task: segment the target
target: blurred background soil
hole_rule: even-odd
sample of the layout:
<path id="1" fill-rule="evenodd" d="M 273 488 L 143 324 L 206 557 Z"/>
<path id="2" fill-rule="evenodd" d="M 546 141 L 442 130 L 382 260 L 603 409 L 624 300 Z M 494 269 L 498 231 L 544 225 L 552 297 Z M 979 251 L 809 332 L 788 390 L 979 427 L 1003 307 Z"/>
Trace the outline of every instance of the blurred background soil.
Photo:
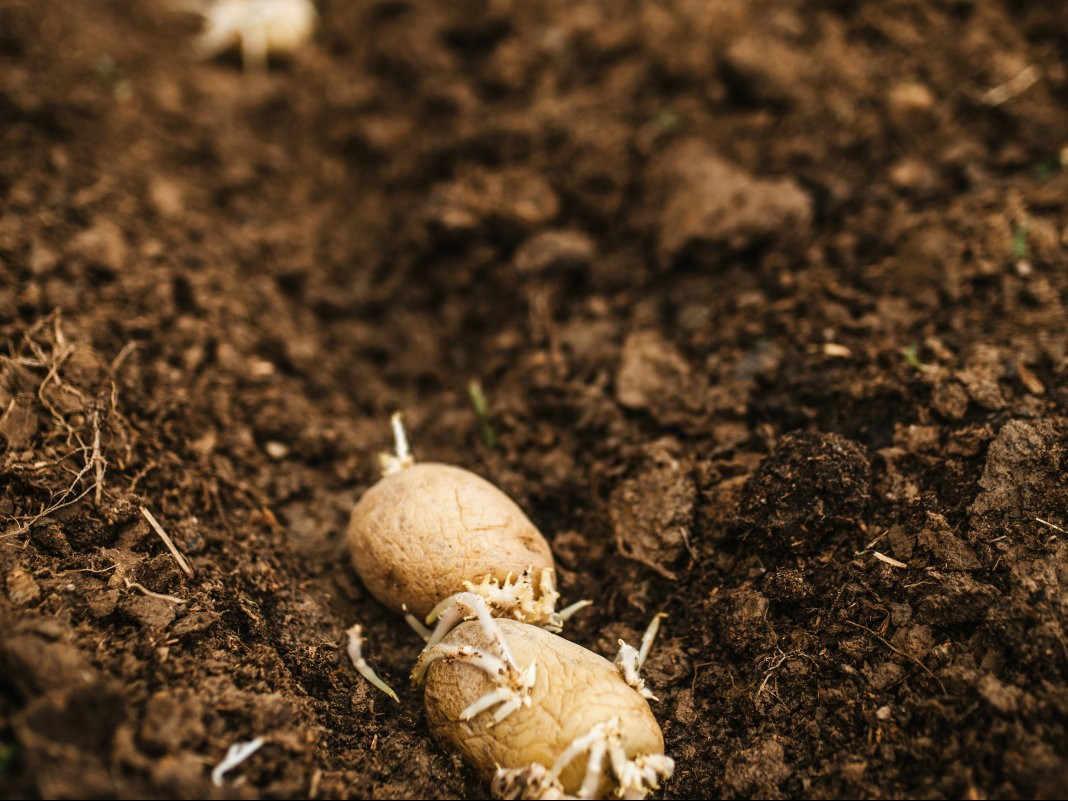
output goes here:
<path id="1" fill-rule="evenodd" d="M 373 454 L 388 445 L 388 412 L 405 409 L 416 456 L 456 463 L 486 476 L 516 498 L 553 542 L 565 599 L 595 598 L 566 635 L 605 655 L 661 610 L 671 613 L 647 670 L 676 770 L 665 796 L 968 797 L 1060 796 L 1068 785 L 1068 480 L 1068 4 L 958 0 L 837 2 L 499 0 L 323 2 L 315 41 L 288 62 L 245 75 L 236 56 L 201 64 L 189 52 L 197 21 L 150 0 L 0 0 L 0 795 L 66 797 L 479 797 L 487 788 L 427 733 L 419 692 L 405 679 L 420 642 L 364 592 L 343 551 L 343 534 L 351 504 L 375 479 Z M 369 688 L 345 661 L 343 631 L 357 620 L 367 629 L 366 657 L 402 694 L 399 706 Z M 216 789 L 207 775 L 232 743 L 260 735 L 269 743 Z M 191 579 L 180 570 L 139 510 L 153 513 L 194 567 Z M 479 380 L 491 417 L 480 420 L 468 392 Z"/>

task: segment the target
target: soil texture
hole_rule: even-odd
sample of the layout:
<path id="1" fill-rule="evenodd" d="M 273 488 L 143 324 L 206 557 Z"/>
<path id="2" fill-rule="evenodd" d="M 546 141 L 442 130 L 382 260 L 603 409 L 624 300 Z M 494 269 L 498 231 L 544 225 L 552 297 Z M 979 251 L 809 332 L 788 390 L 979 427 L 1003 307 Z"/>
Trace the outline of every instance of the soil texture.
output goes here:
<path id="1" fill-rule="evenodd" d="M 309 46 L 263 71 L 243 71 L 237 55 L 195 60 L 196 18 L 162 0 L 0 0 L 0 797 L 484 797 L 489 788 L 429 735 L 420 693 L 406 679 L 421 642 L 363 588 L 343 549 L 349 510 L 376 478 L 375 453 L 389 446 L 388 413 L 404 409 L 416 457 L 458 464 L 485 476 L 518 501 L 554 547 L 565 601 L 594 599 L 565 634 L 608 656 L 621 636 L 634 644 L 655 612 L 670 613 L 645 672 L 676 768 L 664 797 L 1062 797 L 1068 778 L 1068 4 L 1044 1 L 496 0 L 319 0 L 320 24 Z M 368 686 L 346 661 L 344 631 L 362 623 L 367 660 L 401 693 L 399 705 Z M 216 787 L 209 774 L 232 744 L 263 736 L 267 743 Z M 149 518 L 167 533 L 190 569 L 174 559 Z"/>

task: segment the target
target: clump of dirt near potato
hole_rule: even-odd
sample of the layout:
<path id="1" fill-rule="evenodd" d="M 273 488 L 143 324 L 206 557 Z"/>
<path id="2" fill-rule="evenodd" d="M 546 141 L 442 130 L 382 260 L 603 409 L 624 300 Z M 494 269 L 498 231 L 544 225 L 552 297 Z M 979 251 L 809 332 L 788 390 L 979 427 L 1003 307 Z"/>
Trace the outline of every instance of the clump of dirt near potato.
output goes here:
<path id="1" fill-rule="evenodd" d="M 0 3 L 0 792 L 3 797 L 480 797 L 488 788 L 428 734 L 420 693 L 405 678 L 421 643 L 363 589 L 343 550 L 347 513 L 375 477 L 374 453 L 388 445 L 388 413 L 403 408 L 417 457 L 455 463 L 486 476 L 521 504 L 553 544 L 565 600 L 595 599 L 565 634 L 604 655 L 636 640 L 655 611 L 670 613 L 646 671 L 676 770 L 665 796 L 1057 797 L 1068 787 L 1068 64 L 1068 5 L 1043 2 L 508 2 L 323 2 L 315 40 L 292 59 L 246 75 L 237 57 L 197 63 L 189 51 L 196 20 L 151 0 Z M 371 689 L 346 663 L 343 631 L 358 620 L 367 634 L 365 656 L 400 693 L 400 705 Z M 209 774 L 231 744 L 261 736 L 268 742 L 216 789 Z M 141 509 L 154 517 L 190 562 L 192 576 L 177 564 Z M 479 380 L 490 416 L 476 414 L 467 386 Z"/>

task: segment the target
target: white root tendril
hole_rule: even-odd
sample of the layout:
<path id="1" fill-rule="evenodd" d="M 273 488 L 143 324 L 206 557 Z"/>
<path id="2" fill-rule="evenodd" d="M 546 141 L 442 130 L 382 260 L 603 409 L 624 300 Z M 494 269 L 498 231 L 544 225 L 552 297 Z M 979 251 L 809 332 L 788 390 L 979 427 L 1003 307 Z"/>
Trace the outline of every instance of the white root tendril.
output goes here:
<path id="1" fill-rule="evenodd" d="M 657 635 L 661 625 L 660 621 L 667 617 L 667 613 L 659 612 L 653 618 L 643 635 L 640 647 L 639 656 L 639 668 L 643 667 Z"/>
<path id="2" fill-rule="evenodd" d="M 587 753 L 586 772 L 576 798 L 587 799 L 596 797 L 605 769 L 603 756 L 608 755 L 608 769 L 615 782 L 615 795 L 620 798 L 641 799 L 659 788 L 661 782 L 670 778 L 674 770 L 674 761 L 664 754 L 648 754 L 629 759 L 622 744 L 620 718 L 614 718 L 594 726 L 590 731 L 574 740 L 560 755 L 550 769 L 537 762 L 523 768 L 498 768 L 491 786 L 494 796 L 504 799 L 560 799 L 572 797 L 565 794 L 559 778 L 564 769 L 583 753 Z"/>
<path id="3" fill-rule="evenodd" d="M 437 623 L 427 643 L 428 648 L 438 644 L 456 625 L 468 619 L 477 618 L 484 632 L 491 640 L 494 648 L 505 662 L 513 669 L 518 669 L 510 651 L 487 603 L 481 596 L 470 592 L 462 592 L 452 596 L 433 610 L 427 618 L 428 623 Z"/>
<path id="4" fill-rule="evenodd" d="M 558 779 L 544 766 L 539 763 L 533 763 L 525 768 L 509 769 L 498 767 L 491 784 L 491 794 L 496 798 L 509 800 L 528 799 L 536 799 L 544 801 L 560 799 L 570 799 L 575 797 L 566 794 Z"/>
<path id="5" fill-rule="evenodd" d="M 380 470 L 383 476 L 393 475 L 408 467 L 412 466 L 416 461 L 412 457 L 401 412 L 394 412 L 390 419 L 394 440 L 394 453 L 379 453 L 379 462 Z"/>
<path id="6" fill-rule="evenodd" d="M 642 638 L 640 649 L 636 649 L 622 640 L 618 640 L 619 650 L 615 660 L 615 664 L 625 682 L 645 698 L 651 700 L 660 700 L 645 686 L 645 682 L 639 673 L 644 665 L 660 627 L 660 620 L 668 615 L 662 612 L 655 615 L 646 630 Z"/>
<path id="7" fill-rule="evenodd" d="M 465 663 L 485 673 L 495 683 L 495 688 L 474 701 L 461 712 L 460 719 L 467 721 L 496 707 L 490 727 L 504 720 L 517 710 L 531 705 L 531 693 L 536 681 L 536 663 L 532 663 L 524 670 L 519 669 L 499 627 L 484 599 L 472 593 L 460 593 L 451 597 L 448 607 L 437 610 L 437 624 L 412 672 L 412 679 L 417 683 L 422 682 L 430 665 L 439 660 Z M 477 619 L 483 632 L 490 641 L 493 653 L 475 646 L 447 644 L 440 642 L 449 631 L 461 622 L 471 618 Z"/>
<path id="8" fill-rule="evenodd" d="M 462 661 L 482 671 L 492 678 L 507 674 L 508 667 L 503 660 L 485 651 L 469 645 L 438 644 L 429 650 L 425 650 L 413 670 L 412 677 L 415 682 L 421 682 L 429 666 L 435 662 L 443 659 L 457 661 Z"/>
<path id="9" fill-rule="evenodd" d="M 425 643 L 430 637 L 432 632 L 414 615 L 409 611 L 406 604 L 402 604 L 402 609 L 405 620 L 408 624 Z"/>
<path id="10" fill-rule="evenodd" d="M 596 794 L 601 781 L 602 765 L 607 746 L 606 738 L 599 736 L 589 747 L 588 752 L 586 773 L 578 794 L 579 798 L 593 798 Z"/>
<path id="11" fill-rule="evenodd" d="M 560 595 L 555 586 L 555 572 L 550 568 L 542 569 L 535 589 L 534 567 L 527 567 L 517 578 L 510 572 L 502 583 L 494 576 L 487 576 L 477 582 L 464 581 L 465 592 L 481 596 L 489 606 L 494 617 L 504 617 L 539 626 L 554 633 L 559 633 L 568 619 L 581 609 L 591 605 L 591 601 L 585 600 L 574 603 L 559 612 L 554 610 Z M 442 600 L 427 616 L 427 623 L 433 624 L 452 603 L 455 595 Z"/>
<path id="12" fill-rule="evenodd" d="M 558 612 L 557 616 L 561 624 L 566 623 L 574 614 L 583 609 L 593 605 L 593 601 L 588 599 L 584 599 L 571 604 Z"/>
<path id="13" fill-rule="evenodd" d="M 348 637 L 347 653 L 356 671 L 372 685 L 399 703 L 399 699 L 396 693 L 386 682 L 381 679 L 365 660 L 362 655 L 362 627 L 358 623 L 349 628 L 346 633 Z"/>
<path id="14" fill-rule="evenodd" d="M 265 744 L 266 740 L 262 737 L 257 737 L 250 741 L 240 742 L 232 744 L 221 762 L 212 770 L 211 777 L 213 784 L 217 787 L 222 787 L 225 774 L 237 767 L 249 758 Z"/>

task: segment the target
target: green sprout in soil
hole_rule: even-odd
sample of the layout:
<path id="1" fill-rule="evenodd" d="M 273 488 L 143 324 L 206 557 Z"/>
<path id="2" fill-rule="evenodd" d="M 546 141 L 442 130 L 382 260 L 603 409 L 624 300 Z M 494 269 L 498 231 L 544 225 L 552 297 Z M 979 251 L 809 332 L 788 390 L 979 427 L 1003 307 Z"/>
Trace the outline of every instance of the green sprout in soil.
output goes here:
<path id="1" fill-rule="evenodd" d="M 474 409 L 479 421 L 480 434 L 485 445 L 489 448 L 495 448 L 497 440 L 490 416 L 487 399 L 478 380 L 471 380 L 468 385 L 468 392 Z"/>
<path id="2" fill-rule="evenodd" d="M 1014 226 L 1012 244 L 1012 255 L 1014 259 L 1018 261 L 1028 259 L 1030 254 L 1028 238 L 1028 229 L 1026 225 L 1021 223 Z"/>
<path id="3" fill-rule="evenodd" d="M 906 347 L 902 348 L 900 352 L 909 366 L 916 370 L 921 371 L 926 370 L 928 366 L 921 362 L 918 355 L 918 346 L 914 344 Z"/>
<path id="4" fill-rule="evenodd" d="M 0 775 L 7 773 L 10 769 L 15 759 L 16 749 L 16 745 L 9 743 L 0 743 Z"/>
<path id="5" fill-rule="evenodd" d="M 114 59 L 108 54 L 103 54 L 94 63 L 93 68 L 96 78 L 104 85 L 109 88 L 113 88 L 122 77 L 118 66 Z"/>
<path id="6" fill-rule="evenodd" d="M 1059 170 L 1061 166 L 1056 157 L 1051 157 L 1038 162 L 1035 166 L 1035 175 L 1038 181 L 1043 182 L 1054 176 Z"/>
<path id="7" fill-rule="evenodd" d="M 653 121 L 656 126 L 662 133 L 666 133 L 675 130 L 681 125 L 683 120 L 678 113 L 670 109 L 664 109 L 656 114 Z"/>

